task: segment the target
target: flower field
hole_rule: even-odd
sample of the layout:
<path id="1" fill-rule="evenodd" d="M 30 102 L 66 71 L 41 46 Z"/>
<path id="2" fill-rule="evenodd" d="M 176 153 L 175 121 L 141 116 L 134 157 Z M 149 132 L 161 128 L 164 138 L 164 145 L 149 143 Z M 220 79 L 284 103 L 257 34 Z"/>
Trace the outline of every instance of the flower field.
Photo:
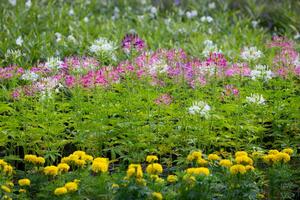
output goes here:
<path id="1" fill-rule="evenodd" d="M 242 1 L 220 0 L 210 1 L 185 0 L 143 0 L 139 1 L 77 0 L 72 1 L 36 0 L 2 0 L 0 4 L 0 138 L 0 199 L 160 199 L 205 199 L 209 200 L 256 199 L 300 199 L 300 122 L 300 28 L 299 19 L 300 3 L 296 1 L 266 1 L 248 0 Z"/>

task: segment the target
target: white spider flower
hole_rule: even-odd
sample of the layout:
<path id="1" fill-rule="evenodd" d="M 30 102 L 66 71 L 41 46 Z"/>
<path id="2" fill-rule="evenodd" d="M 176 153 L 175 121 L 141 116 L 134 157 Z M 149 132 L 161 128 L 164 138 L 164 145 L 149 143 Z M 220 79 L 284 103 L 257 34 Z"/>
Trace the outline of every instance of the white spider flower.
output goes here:
<path id="1" fill-rule="evenodd" d="M 24 71 L 26 72 L 21 76 L 22 81 L 23 80 L 35 81 L 38 80 L 39 76 L 39 75 L 35 73 L 28 70 Z"/>
<path id="2" fill-rule="evenodd" d="M 199 114 L 204 117 L 208 117 L 209 116 L 209 112 L 211 109 L 211 108 L 206 102 L 202 101 L 197 101 L 199 102 L 194 102 L 192 106 L 188 109 L 189 114 L 196 115 L 194 114 Z"/>
<path id="3" fill-rule="evenodd" d="M 52 58 L 48 58 L 46 63 L 45 64 L 46 67 L 52 69 L 58 69 L 62 68 L 62 64 L 63 62 L 59 59 L 61 58 L 55 57 L 50 57 Z"/>
<path id="4" fill-rule="evenodd" d="M 262 105 L 265 104 L 265 100 L 261 94 L 251 94 L 251 95 L 246 97 L 247 102 L 250 103 L 258 104 Z"/>
<path id="5" fill-rule="evenodd" d="M 16 39 L 16 43 L 18 46 L 22 46 L 23 42 L 22 36 L 20 36 Z"/>
<path id="6" fill-rule="evenodd" d="M 262 80 L 267 81 L 273 78 L 274 77 L 274 73 L 270 70 L 269 69 L 267 65 L 256 65 L 254 69 L 252 71 L 251 69 L 251 73 L 250 76 L 252 80 L 260 79 L 264 79 Z"/>
<path id="7" fill-rule="evenodd" d="M 209 23 L 213 22 L 213 18 L 210 16 L 202 16 L 200 19 L 201 22 L 205 22 Z"/>
<path id="8" fill-rule="evenodd" d="M 186 14 L 187 18 L 190 19 L 191 19 L 197 16 L 198 14 L 197 10 L 193 10 L 191 11 L 187 11 Z"/>
<path id="9" fill-rule="evenodd" d="M 263 53 L 255 47 L 253 46 L 251 47 L 244 47 L 244 48 L 241 54 L 241 58 L 244 60 L 250 61 L 251 60 L 256 60 L 262 57 L 263 55 Z"/>

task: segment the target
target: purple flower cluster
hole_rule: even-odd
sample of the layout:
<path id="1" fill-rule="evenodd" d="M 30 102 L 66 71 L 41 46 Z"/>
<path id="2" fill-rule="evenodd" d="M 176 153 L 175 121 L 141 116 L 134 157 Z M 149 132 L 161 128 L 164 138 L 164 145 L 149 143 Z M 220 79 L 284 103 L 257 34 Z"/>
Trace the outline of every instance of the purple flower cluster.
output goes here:
<path id="1" fill-rule="evenodd" d="M 126 34 L 122 41 L 122 49 L 123 49 L 125 53 L 129 54 L 132 50 L 135 50 L 139 52 L 143 51 L 146 47 L 144 40 L 143 40 L 136 34 Z"/>

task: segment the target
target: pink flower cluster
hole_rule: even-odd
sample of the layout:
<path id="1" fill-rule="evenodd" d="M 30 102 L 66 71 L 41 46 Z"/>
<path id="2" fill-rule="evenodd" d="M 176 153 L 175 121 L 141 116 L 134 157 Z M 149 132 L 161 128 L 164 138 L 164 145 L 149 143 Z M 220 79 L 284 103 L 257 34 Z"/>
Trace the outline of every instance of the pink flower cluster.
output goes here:
<path id="1" fill-rule="evenodd" d="M 245 63 L 230 63 L 222 53 L 211 53 L 209 57 L 203 61 L 197 58 L 190 56 L 182 49 L 159 49 L 153 52 L 145 51 L 141 51 L 139 55 L 131 60 L 126 60 L 121 62 L 116 66 L 101 66 L 99 62 L 94 58 L 90 57 L 67 57 L 60 64 L 61 68 L 55 69 L 49 69 L 45 63 L 40 63 L 37 67 L 33 67 L 28 71 L 16 66 L 3 68 L 0 68 L 0 80 L 5 80 L 13 78 L 19 78 L 23 75 L 28 75 L 24 77 L 31 77 L 31 72 L 35 73 L 30 85 L 24 85 L 15 89 L 11 95 L 15 98 L 24 95 L 31 96 L 39 92 L 48 91 L 60 85 L 67 88 L 78 87 L 90 88 L 99 86 L 106 87 L 112 84 L 118 83 L 127 78 L 139 79 L 146 78 L 154 86 L 164 87 L 166 83 L 171 81 L 176 84 L 186 84 L 193 88 L 201 86 L 219 79 L 230 78 L 236 76 L 243 77 L 247 77 L 251 76 L 251 68 Z M 276 36 L 269 45 L 271 47 L 278 47 L 282 50 L 276 56 L 274 60 L 274 64 L 279 75 L 285 76 L 289 72 L 300 76 L 299 56 L 291 42 Z M 139 40 L 137 35 L 127 35 L 123 41 L 123 47 L 133 47 L 140 49 L 144 48 L 144 43 Z M 237 96 L 239 92 L 234 86 L 230 85 L 225 87 L 224 95 L 230 94 Z M 171 98 L 167 95 L 163 95 L 154 101 L 159 104 L 170 104 Z"/>
<path id="2" fill-rule="evenodd" d="M 271 42 L 267 45 L 270 47 L 275 47 L 279 48 L 279 50 L 275 56 L 273 60 L 274 68 L 275 71 L 276 69 L 279 76 L 286 77 L 290 72 L 294 73 L 299 76 L 300 74 L 300 57 L 294 46 L 294 42 L 287 39 L 283 37 L 275 36 L 274 35 Z"/>

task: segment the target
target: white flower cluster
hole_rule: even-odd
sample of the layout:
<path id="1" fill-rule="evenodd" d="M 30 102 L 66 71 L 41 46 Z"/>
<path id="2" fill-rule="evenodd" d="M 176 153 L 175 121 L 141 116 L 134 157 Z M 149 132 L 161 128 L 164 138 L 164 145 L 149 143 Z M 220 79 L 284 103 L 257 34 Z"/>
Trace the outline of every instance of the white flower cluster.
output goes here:
<path id="1" fill-rule="evenodd" d="M 269 69 L 267 65 L 256 65 L 254 69 L 250 71 L 252 72 L 251 73 L 250 75 L 252 79 L 252 80 L 261 79 L 262 79 L 266 81 L 273 78 L 271 77 L 274 77 L 274 73 L 270 70 Z"/>
<path id="2" fill-rule="evenodd" d="M 26 72 L 21 76 L 22 81 L 23 80 L 35 81 L 38 80 L 39 76 L 39 75 L 35 73 L 28 70 L 24 71 Z"/>
<path id="3" fill-rule="evenodd" d="M 191 11 L 187 11 L 186 14 L 187 18 L 190 19 L 191 19 L 197 16 L 198 14 L 197 10 L 193 10 Z"/>
<path id="4" fill-rule="evenodd" d="M 166 62 L 164 60 L 160 59 L 156 61 L 155 62 L 148 66 L 149 70 L 149 72 L 150 74 L 163 73 L 167 72 L 168 68 L 168 66 Z"/>
<path id="5" fill-rule="evenodd" d="M 89 51 L 97 55 L 100 55 L 105 54 L 111 56 L 112 59 L 115 60 L 116 60 L 116 57 L 114 52 L 117 48 L 116 44 L 112 41 L 108 41 L 110 40 L 101 37 L 94 41 L 94 43 L 90 46 Z"/>
<path id="6" fill-rule="evenodd" d="M 244 47 L 244 48 L 241 54 L 241 58 L 244 60 L 248 61 L 252 60 L 256 60 L 262 57 L 263 55 L 261 51 L 256 48 L 257 47 L 251 46 L 253 47 Z"/>
<path id="7" fill-rule="evenodd" d="M 204 51 L 203 49 L 202 54 L 204 57 L 208 57 L 210 54 L 211 53 L 221 53 L 222 51 L 218 49 L 217 45 L 213 43 L 214 42 L 210 40 L 206 40 L 202 43 L 205 45 Z"/>
<path id="8" fill-rule="evenodd" d="M 202 101 L 197 101 L 199 102 L 194 102 L 192 106 L 188 109 L 189 114 L 196 115 L 194 114 L 199 114 L 204 117 L 208 117 L 209 116 L 209 112 L 211 109 L 211 108 L 206 102 Z"/>
<path id="9" fill-rule="evenodd" d="M 246 97 L 247 102 L 249 103 L 253 103 L 262 105 L 265 104 L 265 100 L 262 95 L 258 94 L 251 94 L 250 96 Z"/>
<path id="10" fill-rule="evenodd" d="M 201 22 L 206 22 L 210 23 L 213 22 L 213 18 L 210 16 L 202 16 L 200 19 Z"/>
<path id="11" fill-rule="evenodd" d="M 52 58 L 48 58 L 46 64 L 45 62 L 45 67 L 52 69 L 56 69 L 54 70 L 59 69 L 63 67 L 61 66 L 63 62 L 59 59 L 61 58 L 55 57 L 50 57 Z"/>
<path id="12" fill-rule="evenodd" d="M 22 56 L 22 52 L 18 49 L 17 50 L 9 49 L 8 49 L 5 54 L 5 57 L 6 59 L 11 58 L 16 59 Z M 24 53 L 23 55 L 25 55 Z"/>

